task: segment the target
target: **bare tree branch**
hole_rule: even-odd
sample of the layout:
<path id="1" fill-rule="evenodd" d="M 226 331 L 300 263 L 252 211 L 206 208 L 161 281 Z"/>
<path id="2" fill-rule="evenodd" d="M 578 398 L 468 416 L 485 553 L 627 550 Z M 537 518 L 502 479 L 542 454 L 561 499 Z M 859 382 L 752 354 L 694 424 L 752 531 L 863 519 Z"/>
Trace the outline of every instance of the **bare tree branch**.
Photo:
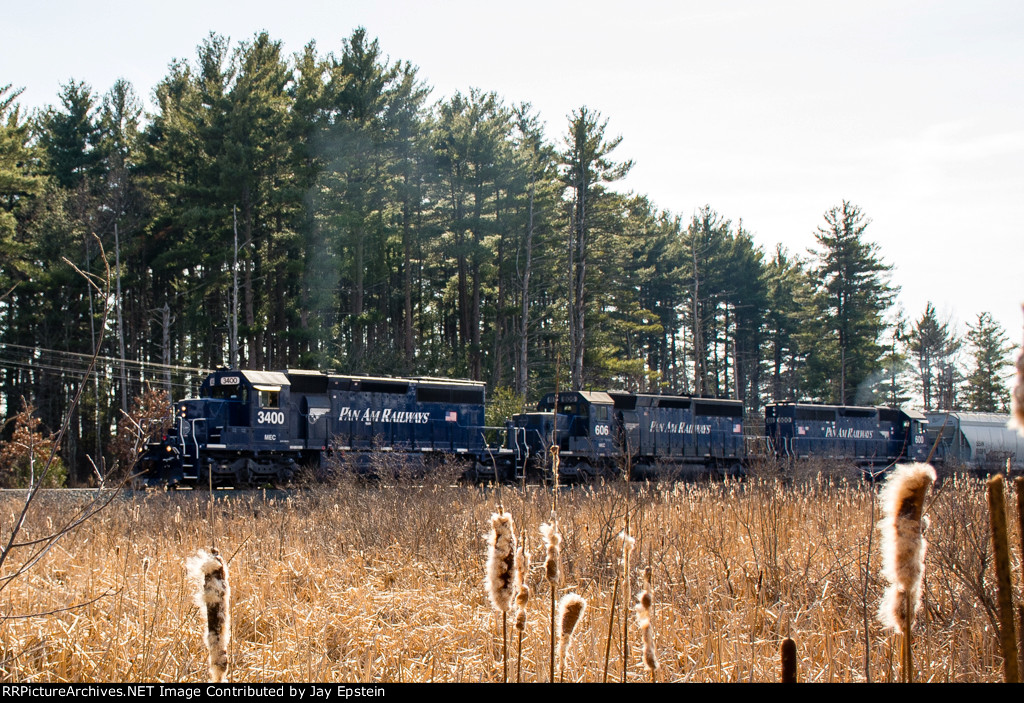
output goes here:
<path id="1" fill-rule="evenodd" d="M 64 439 L 68 432 L 73 415 L 80 402 L 88 380 L 94 372 L 103 342 L 102 334 L 96 344 L 81 382 L 64 416 L 62 426 L 54 439 L 46 464 L 30 485 L 20 512 L 12 527 L 5 546 L 0 551 L 0 572 L 16 550 L 27 549 L 32 550 L 13 571 L 0 577 L 0 592 L 41 560 L 58 541 L 109 505 L 123 486 L 123 482 L 102 497 L 99 493 L 54 531 L 40 538 L 19 541 L 18 536 L 23 529 L 31 508 L 53 465 Z M 88 285 L 95 289 L 104 301 L 100 330 L 105 330 L 109 319 L 111 282 L 111 271 L 101 241 L 94 235 L 100 249 L 100 258 L 104 267 L 104 275 L 98 276 L 85 272 L 65 258 L 64 262 L 81 275 Z M 94 601 L 67 608 L 81 607 Z M 1 620 L 16 616 L 1 616 Z"/>

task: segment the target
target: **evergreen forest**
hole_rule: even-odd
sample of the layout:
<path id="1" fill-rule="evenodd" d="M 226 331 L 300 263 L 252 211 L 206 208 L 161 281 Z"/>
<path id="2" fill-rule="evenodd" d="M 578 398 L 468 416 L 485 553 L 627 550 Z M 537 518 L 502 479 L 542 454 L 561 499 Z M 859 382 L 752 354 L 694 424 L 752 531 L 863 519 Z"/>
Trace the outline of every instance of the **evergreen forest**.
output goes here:
<path id="1" fill-rule="evenodd" d="M 737 218 L 706 205 L 685 216 L 660 209 L 643 194 L 622 192 L 621 183 L 633 164 L 622 156 L 613 117 L 582 106 L 565 116 L 548 116 L 482 88 L 437 97 L 412 62 L 394 59 L 361 27 L 327 53 L 312 43 L 293 56 L 266 32 L 234 44 L 212 33 L 189 60 L 174 60 L 154 92 L 152 113 L 145 112 L 133 85 L 121 80 L 102 93 L 83 81 L 66 82 L 53 105 L 26 115 L 16 86 L 0 86 L 0 414 L 11 419 L 27 404 L 50 432 L 60 426 L 75 395 L 82 392 L 63 453 L 72 480 L 84 482 L 92 472 L 86 457 L 104 456 L 133 402 L 146 388 L 165 388 L 173 399 L 192 394 L 204 371 L 227 365 L 259 369 L 304 368 L 363 374 L 456 377 L 487 381 L 489 396 L 507 413 L 555 389 L 609 389 L 739 398 L 752 413 L 776 398 L 854 404 L 922 403 L 928 407 L 1006 411 L 1009 341 L 986 312 L 962 335 L 931 306 L 908 319 L 893 307 L 898 287 L 878 245 L 870 241 L 870 216 L 847 200 L 820 204 L 823 214 L 810 251 L 765 250 Z M 88 362 L 98 348 L 97 373 L 81 384 Z"/>

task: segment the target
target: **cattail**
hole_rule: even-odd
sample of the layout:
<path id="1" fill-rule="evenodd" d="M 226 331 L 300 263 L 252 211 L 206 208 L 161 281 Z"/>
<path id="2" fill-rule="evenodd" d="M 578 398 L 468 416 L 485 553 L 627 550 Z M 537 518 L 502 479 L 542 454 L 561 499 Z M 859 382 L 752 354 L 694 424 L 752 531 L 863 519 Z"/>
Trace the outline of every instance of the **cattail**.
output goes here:
<path id="1" fill-rule="evenodd" d="M 644 580 L 645 587 L 638 597 L 638 602 L 635 607 L 638 626 L 641 631 L 643 643 L 643 657 L 645 668 L 649 671 L 653 682 L 659 664 L 657 658 L 652 624 L 653 608 L 653 589 L 651 583 L 651 567 L 647 566 L 645 570 Z"/>
<path id="2" fill-rule="evenodd" d="M 553 519 L 551 523 L 544 523 L 539 527 L 546 546 L 545 577 L 550 585 L 550 638 L 549 659 L 550 681 L 554 683 L 555 661 L 556 623 L 555 612 L 558 583 L 561 579 L 560 566 L 560 550 L 561 536 L 557 529 L 557 522 Z"/>
<path id="3" fill-rule="evenodd" d="M 906 682 L 912 681 L 912 661 L 911 634 L 914 617 L 920 606 L 920 595 L 926 546 L 923 534 L 926 523 L 923 519 L 925 495 L 937 477 L 934 470 L 929 464 L 907 464 L 897 466 L 887 481 L 882 493 L 882 518 L 881 523 L 883 558 L 883 575 L 889 582 L 877 615 L 883 624 L 903 634 L 903 675 Z"/>
<path id="4" fill-rule="evenodd" d="M 1017 379 L 1012 395 L 1011 408 L 1011 416 L 1010 425 L 1017 428 L 1020 433 L 1024 435 L 1024 350 L 1023 348 L 1016 361 Z"/>
<path id="5" fill-rule="evenodd" d="M 507 682 L 508 662 L 508 647 L 507 626 L 508 612 L 515 596 L 516 570 L 515 558 L 516 540 L 511 513 L 503 512 L 499 505 L 499 512 L 491 515 L 491 532 L 488 539 L 488 553 L 485 583 L 485 588 L 493 607 L 502 613 L 503 661 L 503 681 Z"/>
<path id="6" fill-rule="evenodd" d="M 781 644 L 780 649 L 781 671 L 781 683 L 797 683 L 797 655 L 795 641 L 790 638 L 785 638 Z"/>
<path id="7" fill-rule="evenodd" d="M 496 610 L 505 613 L 510 609 L 515 593 L 516 574 L 515 561 L 516 538 L 511 513 L 499 512 L 491 515 L 491 532 L 488 539 L 488 551 L 485 586 L 489 599 Z"/>
<path id="8" fill-rule="evenodd" d="M 209 554 L 201 549 L 196 556 L 187 559 L 186 566 L 189 575 L 196 587 L 195 602 L 205 616 L 207 623 L 206 641 L 209 652 L 209 669 L 211 681 L 217 683 L 225 682 L 228 663 L 227 649 L 230 641 L 230 590 L 227 566 L 219 554 L 217 548 L 212 548 Z"/>
<path id="9" fill-rule="evenodd" d="M 531 594 L 530 588 L 527 582 L 530 566 L 530 558 L 524 543 L 516 552 L 515 563 L 516 596 L 515 600 L 516 610 L 515 627 L 518 633 L 517 662 L 517 683 L 521 681 L 522 646 L 527 617 L 528 606 Z"/>
<path id="10" fill-rule="evenodd" d="M 558 604 L 557 635 L 559 650 L 560 671 L 563 681 L 565 674 L 565 659 L 567 650 L 571 642 L 573 631 L 585 612 L 587 602 L 582 597 L 574 593 L 569 593 L 562 597 Z"/>
<path id="11" fill-rule="evenodd" d="M 516 610 L 516 619 L 515 626 L 520 632 L 524 631 L 527 617 L 527 610 L 531 594 L 531 590 L 526 580 L 530 566 L 530 557 L 523 544 L 516 553 L 515 563 L 516 596 L 515 600 Z"/>
<path id="12" fill-rule="evenodd" d="M 557 528 L 557 523 L 553 521 L 552 523 L 545 523 L 541 525 L 540 530 L 546 546 L 545 573 L 545 577 L 552 586 L 557 586 L 561 579 L 560 566 L 560 546 L 562 538 Z"/>

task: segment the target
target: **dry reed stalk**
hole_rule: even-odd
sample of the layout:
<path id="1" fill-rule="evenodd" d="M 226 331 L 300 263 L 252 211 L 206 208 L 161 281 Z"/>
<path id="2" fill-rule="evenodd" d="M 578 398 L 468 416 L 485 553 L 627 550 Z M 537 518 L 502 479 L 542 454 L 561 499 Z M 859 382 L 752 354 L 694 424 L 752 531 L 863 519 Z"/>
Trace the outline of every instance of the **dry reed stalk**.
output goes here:
<path id="1" fill-rule="evenodd" d="M 561 579 L 560 566 L 560 545 L 562 539 L 557 527 L 557 523 L 554 519 L 551 523 L 542 524 L 540 530 L 546 546 L 545 577 L 550 585 L 550 651 L 549 655 L 550 681 L 554 683 L 555 663 L 555 652 L 556 632 L 555 609 L 558 585 Z"/>
<path id="2" fill-rule="evenodd" d="M 645 587 L 638 597 L 638 602 L 635 607 L 638 625 L 642 635 L 643 647 L 643 657 L 644 665 L 650 675 L 652 683 L 656 681 L 656 673 L 659 666 L 656 653 L 654 633 L 652 624 L 653 610 L 653 587 L 651 581 L 652 573 L 651 566 L 645 567 L 644 578 Z"/>
<path id="3" fill-rule="evenodd" d="M 559 666 L 562 682 L 565 678 L 565 665 L 566 653 L 571 641 L 573 631 L 584 614 L 586 607 L 586 600 L 574 593 L 569 593 L 562 597 L 558 605 L 558 623 L 557 634 L 559 646 Z"/>
<path id="4" fill-rule="evenodd" d="M 1004 492 L 1004 480 L 1001 474 L 988 479 L 987 492 L 997 584 L 997 600 L 999 620 L 999 634 L 1000 646 L 1003 659 L 1003 680 L 1008 683 L 1020 683 L 1019 666 L 1014 618 L 1011 569 Z"/>
<path id="5" fill-rule="evenodd" d="M 627 511 L 626 520 L 626 526 L 624 532 L 620 534 L 623 544 L 623 554 L 622 558 L 624 591 L 623 602 L 624 611 L 628 609 L 631 596 L 629 569 L 630 554 L 635 545 L 635 539 L 629 535 L 629 516 Z M 629 617 L 628 611 L 623 613 L 622 646 L 623 658 L 622 683 L 626 683 L 629 657 L 628 632 Z"/>
<path id="6" fill-rule="evenodd" d="M 612 596 L 609 609 L 608 632 L 606 644 L 602 683 L 607 683 L 609 667 L 611 644 L 614 632 L 614 620 L 617 607 L 617 597 L 620 577 L 617 575 L 614 583 Z"/>
<path id="7" fill-rule="evenodd" d="M 797 655 L 795 641 L 788 637 L 780 644 L 781 680 L 782 683 L 797 683 Z"/>
<path id="8" fill-rule="evenodd" d="M 413 683 L 498 680 L 486 632 L 465 625 L 487 614 L 479 552 L 464 546 L 485 540 L 491 509 L 481 514 L 481 488 L 444 486 L 428 491 L 385 490 L 353 483 L 295 496 L 290 504 L 251 492 L 218 496 L 219 533 L 254 536 L 238 554 L 219 544 L 232 581 L 230 680 L 356 680 L 370 671 L 375 679 Z M 779 544 L 785 605 L 773 605 L 767 622 L 750 638 L 756 571 L 746 581 L 735 566 L 751 559 L 750 538 L 742 521 L 757 519 L 758 492 L 684 483 L 661 486 L 647 508 L 667 543 L 652 559 L 675 583 L 671 600 L 662 581 L 655 600 L 660 681 L 779 680 L 779 641 L 799 629 L 810 639 L 798 645 L 800 682 L 863 679 L 857 551 L 864 543 L 871 491 L 858 481 L 836 485 L 794 484 L 783 489 L 787 538 Z M 99 584 L 125 584 L 122 596 L 105 597 L 84 608 L 33 619 L 5 619 L 0 649 L 6 677 L 16 681 L 196 680 L 196 643 L 179 630 L 183 622 L 200 622 L 182 561 L 157 558 L 185 544 L 204 545 L 207 502 L 188 492 L 167 492 L 115 503 L 47 558 L 61 570 L 48 574 L 45 591 L 38 580 L 17 580 L 6 590 L 4 606 L 13 614 L 67 606 L 76 593 L 94 592 Z M 986 582 L 994 580 L 984 482 L 962 476 L 950 480 L 929 513 L 926 609 L 932 613 L 924 640 L 924 613 L 915 628 L 918 681 L 1002 682 L 998 643 L 984 607 L 964 607 L 968 593 L 940 558 L 943 547 L 975 575 L 984 563 Z M 565 567 L 563 585 L 576 575 L 593 589 L 622 568 L 607 561 L 605 523 L 621 528 L 623 498 L 620 491 L 573 491 L 561 494 L 559 526 L 590 525 L 577 533 L 581 549 Z M 578 625 L 568 656 L 567 680 L 601 681 L 601 655 L 593 620 Z M 523 681 L 544 680 L 546 642 L 523 638 Z M 125 579 L 125 561 L 109 558 L 130 543 L 137 573 L 142 555 L 151 554 L 147 592 L 139 579 Z M 872 640 L 872 680 L 885 682 L 887 646 L 899 647 L 899 636 Z M 543 589 L 543 552 L 528 543 L 534 556 L 530 608 L 537 609 L 537 588 Z M 20 502 L 0 495 L 0 526 L 9 525 Z M 41 496 L 52 515 L 69 508 L 71 495 Z M 516 529 L 518 540 L 531 513 L 548 491 L 537 489 Z M 283 563 L 261 556 L 278 553 L 280 515 L 287 514 Z M 736 599 L 725 596 L 724 559 L 732 566 Z M 27 525 L 34 533 L 45 528 L 45 514 Z M 876 533 L 872 579 L 880 575 Z M 596 615 L 594 596 L 587 594 L 589 619 Z M 601 587 L 598 598 L 606 608 L 609 594 Z M 536 612 L 529 630 L 540 636 Z M 139 530 L 139 514 L 147 516 L 147 529 Z M 617 563 L 618 540 L 608 547 Z M 873 621 L 881 589 L 870 607 Z M 892 678 L 899 678 L 898 661 L 893 661 Z M 630 647 L 640 639 L 630 631 Z"/>
<path id="9" fill-rule="evenodd" d="M 230 588 L 227 567 L 216 548 L 212 548 L 209 554 L 201 549 L 196 556 L 190 558 L 185 562 L 188 573 L 196 587 L 195 603 L 205 617 L 207 624 L 206 641 L 209 652 L 209 669 L 211 681 L 217 683 L 225 682 L 228 664 L 227 650 L 230 640 Z"/>
<path id="10" fill-rule="evenodd" d="M 491 530 L 488 540 L 488 552 L 485 582 L 485 588 L 493 607 L 502 613 L 503 659 L 503 682 L 507 682 L 508 648 L 507 626 L 508 612 L 512 604 L 515 593 L 516 574 L 515 561 L 516 540 L 512 516 L 499 506 L 498 512 L 491 515 Z"/>
<path id="11" fill-rule="evenodd" d="M 889 583 L 877 614 L 882 623 L 903 635 L 903 680 L 911 683 L 913 678 L 912 647 L 912 629 L 914 617 L 920 606 L 920 595 L 926 547 L 923 514 L 925 497 L 936 477 L 934 469 L 928 464 L 907 464 L 897 466 L 888 479 L 882 493 L 882 518 L 880 525 L 882 536 L 883 575 Z"/>
<path id="12" fill-rule="evenodd" d="M 515 572 L 516 582 L 516 616 L 515 627 L 518 633 L 517 668 L 517 683 L 521 682 L 522 644 L 526 624 L 529 600 L 531 595 L 531 591 L 527 581 L 530 565 L 530 558 L 524 543 L 516 553 L 516 568 Z"/>

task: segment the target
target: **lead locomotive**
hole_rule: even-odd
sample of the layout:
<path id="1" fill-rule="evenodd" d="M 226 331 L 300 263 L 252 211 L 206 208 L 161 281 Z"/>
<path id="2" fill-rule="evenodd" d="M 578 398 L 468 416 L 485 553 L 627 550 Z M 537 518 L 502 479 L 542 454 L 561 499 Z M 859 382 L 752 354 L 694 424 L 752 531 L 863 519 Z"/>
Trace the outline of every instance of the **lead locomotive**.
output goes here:
<path id="1" fill-rule="evenodd" d="M 453 456 L 471 473 L 485 462 L 490 470 L 507 474 L 511 451 L 487 443 L 484 419 L 485 385 L 477 382 L 426 378 L 383 378 L 335 375 L 309 371 L 266 372 L 222 369 L 211 374 L 201 385 L 199 398 L 179 401 L 174 405 L 173 425 L 166 435 L 146 446 L 135 470 L 148 485 L 234 485 L 284 482 L 292 478 L 301 465 L 324 469 L 332 457 L 369 472 L 373 452 L 395 452 L 402 456 L 404 468 L 415 470 L 428 466 L 432 457 Z"/>

